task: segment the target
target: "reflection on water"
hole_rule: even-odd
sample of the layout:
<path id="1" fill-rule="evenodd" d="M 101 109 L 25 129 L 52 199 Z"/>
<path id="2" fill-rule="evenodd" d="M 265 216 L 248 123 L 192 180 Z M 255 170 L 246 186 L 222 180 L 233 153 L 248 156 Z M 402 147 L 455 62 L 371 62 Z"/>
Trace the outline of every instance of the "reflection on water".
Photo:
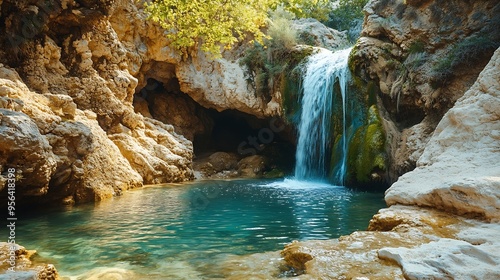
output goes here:
<path id="1" fill-rule="evenodd" d="M 64 211 L 56 211 L 20 218 L 21 225 L 18 230 L 18 242 L 28 248 L 36 248 L 43 258 L 55 263 L 62 275 L 81 274 L 97 267 L 107 267 L 124 268 L 136 271 L 153 279 L 165 279 L 168 267 L 185 267 L 185 273 L 193 273 L 206 277 L 222 277 L 212 267 L 229 254 L 245 254 L 282 249 L 283 245 L 294 240 L 321 239 L 335 238 L 366 227 L 371 216 L 384 205 L 382 194 L 358 193 L 343 188 L 319 183 L 301 182 L 286 179 L 281 181 L 246 180 L 234 181 L 206 181 L 183 185 L 158 186 L 130 192 L 123 196 L 92 205 L 84 205 Z"/>

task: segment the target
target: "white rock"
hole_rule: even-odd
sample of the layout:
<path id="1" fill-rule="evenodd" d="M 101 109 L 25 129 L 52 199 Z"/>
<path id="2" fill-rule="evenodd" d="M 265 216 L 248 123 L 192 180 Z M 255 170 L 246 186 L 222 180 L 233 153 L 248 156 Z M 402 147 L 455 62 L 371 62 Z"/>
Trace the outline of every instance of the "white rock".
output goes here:
<path id="1" fill-rule="evenodd" d="M 396 204 L 417 205 L 433 207 L 450 211 L 460 214 L 480 215 L 490 220 L 500 221 L 500 120 L 499 116 L 500 104 L 500 49 L 498 49 L 473 86 L 457 102 L 454 107 L 447 112 L 439 124 L 419 160 L 415 170 L 404 175 L 386 191 L 385 201 L 390 205 Z"/>
<path id="2" fill-rule="evenodd" d="M 495 256 L 479 247 L 464 241 L 444 238 L 438 241 L 432 242 L 413 248 L 385 248 L 378 251 L 378 256 L 383 259 L 391 260 L 396 262 L 402 267 L 404 275 L 406 279 L 500 279 L 500 262 Z"/>

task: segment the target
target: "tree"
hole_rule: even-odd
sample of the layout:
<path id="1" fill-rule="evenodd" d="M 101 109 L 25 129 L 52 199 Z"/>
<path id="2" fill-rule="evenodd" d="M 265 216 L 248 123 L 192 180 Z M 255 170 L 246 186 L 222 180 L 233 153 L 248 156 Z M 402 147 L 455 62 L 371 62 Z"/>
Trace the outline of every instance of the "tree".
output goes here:
<path id="1" fill-rule="evenodd" d="M 331 19 L 329 24 L 332 28 L 340 30 L 347 30 L 356 24 L 356 20 L 363 19 L 363 9 L 366 4 L 369 0 L 340 0 L 336 9 L 333 10 L 330 15 Z"/>
<path id="2" fill-rule="evenodd" d="M 353 41 L 358 37 L 361 31 L 364 16 L 363 9 L 366 4 L 369 0 L 340 0 L 337 7 L 330 13 L 330 19 L 326 25 L 334 29 L 342 31 L 347 30 L 348 34 L 349 40 Z"/>
<path id="3" fill-rule="evenodd" d="M 167 36 L 171 41 L 173 46 L 185 54 L 198 49 L 210 53 L 215 57 L 221 57 L 221 47 L 229 49 L 237 42 L 243 40 L 247 35 L 252 35 L 256 41 L 261 42 L 265 36 L 261 29 L 267 22 L 267 12 L 275 4 L 277 0 L 155 0 L 144 5 L 150 19 L 158 23 L 169 32 Z"/>
<path id="4" fill-rule="evenodd" d="M 294 14 L 298 18 L 314 18 L 320 21 L 327 21 L 329 12 L 332 8 L 332 4 L 330 0 L 282 0 L 277 2 L 278 5 L 282 5 L 284 9 Z"/>

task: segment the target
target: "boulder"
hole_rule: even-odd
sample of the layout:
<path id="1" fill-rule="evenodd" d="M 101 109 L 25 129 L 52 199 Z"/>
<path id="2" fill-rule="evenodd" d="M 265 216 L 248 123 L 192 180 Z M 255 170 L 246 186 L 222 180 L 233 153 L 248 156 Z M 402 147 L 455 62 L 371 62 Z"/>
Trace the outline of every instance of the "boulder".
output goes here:
<path id="1" fill-rule="evenodd" d="M 36 251 L 32 250 L 26 250 L 26 248 L 17 244 L 13 244 L 5 242 L 0 242 L 0 274 L 0 279 L 5 280 L 17 279 L 18 280 L 30 280 L 34 279 L 45 280 L 56 280 L 61 279 L 54 265 L 50 264 L 43 264 L 38 261 L 36 265 L 32 263 L 31 259 L 35 255 Z M 11 256 L 15 261 L 15 266 L 10 266 Z M 14 252 L 14 256 L 11 255 L 11 252 Z"/>
<path id="2" fill-rule="evenodd" d="M 320 47 L 332 50 L 335 50 L 349 46 L 349 43 L 347 39 L 345 32 L 340 32 L 334 29 L 329 28 L 317 20 L 312 18 L 308 18 L 306 19 L 301 19 L 293 20 L 292 24 L 292 28 L 296 30 L 298 34 L 299 40 L 301 43 L 306 44 L 312 46 Z"/>
<path id="3" fill-rule="evenodd" d="M 2 173 L 11 168 L 15 169 L 16 188 L 16 192 L 19 196 L 26 195 L 30 195 L 39 196 L 47 193 L 50 181 L 56 170 L 56 158 L 48 141 L 40 132 L 37 126 L 29 116 L 23 113 L 4 109 L 0 109 L 0 143 L 0 166 L 2 166 Z"/>
<path id="4" fill-rule="evenodd" d="M 243 158 L 237 163 L 238 168 L 238 173 L 243 177 L 250 178 L 254 178 L 262 176 L 264 171 L 269 168 L 269 162 L 267 158 L 261 155 L 254 155 Z"/>
<path id="5" fill-rule="evenodd" d="M 236 170 L 239 158 L 238 154 L 231 153 L 221 152 L 217 152 L 212 154 L 207 157 L 198 159 L 193 164 L 195 172 L 199 174 L 197 179 L 206 178 L 230 178 L 238 176 L 237 170 Z"/>

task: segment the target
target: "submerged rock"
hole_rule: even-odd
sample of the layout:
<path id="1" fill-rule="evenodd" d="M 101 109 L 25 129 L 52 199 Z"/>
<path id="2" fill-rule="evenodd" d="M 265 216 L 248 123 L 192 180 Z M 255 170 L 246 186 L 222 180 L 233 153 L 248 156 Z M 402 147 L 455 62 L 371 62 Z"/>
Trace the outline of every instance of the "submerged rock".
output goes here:
<path id="1" fill-rule="evenodd" d="M 0 273 L 5 273 L 0 275 L 0 279 L 11 280 L 11 279 L 22 280 L 56 280 L 61 279 L 54 265 L 50 264 L 42 264 L 38 263 L 34 264 L 31 259 L 37 252 L 33 250 L 27 250 L 22 246 L 5 242 L 0 242 Z M 12 263 L 16 264 L 13 266 L 10 264 Z M 13 251 L 15 255 L 11 255 Z M 10 249 L 15 248 L 14 251 Z"/>

